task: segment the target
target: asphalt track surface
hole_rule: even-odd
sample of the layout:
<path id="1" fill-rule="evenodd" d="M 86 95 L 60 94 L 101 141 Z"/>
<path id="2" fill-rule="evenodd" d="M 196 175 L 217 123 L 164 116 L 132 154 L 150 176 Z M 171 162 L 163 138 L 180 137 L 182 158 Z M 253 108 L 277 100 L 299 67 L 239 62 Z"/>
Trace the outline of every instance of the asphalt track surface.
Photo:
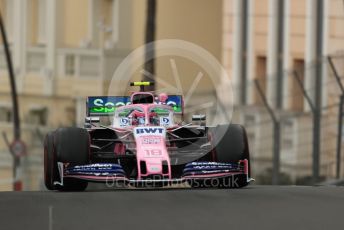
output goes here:
<path id="1" fill-rule="evenodd" d="M 206 189 L 198 190 L 184 188 L 180 189 L 100 190 L 102 191 L 93 190 L 80 193 L 46 192 L 0 192 L 0 229 L 12 229 L 29 230 L 46 229 L 51 230 L 84 229 L 150 229 L 209 229 L 213 230 L 220 229 L 272 229 L 276 230 L 289 229 L 344 229 L 344 187 L 296 187 L 250 186 L 243 189 L 228 190 L 224 189 Z"/>

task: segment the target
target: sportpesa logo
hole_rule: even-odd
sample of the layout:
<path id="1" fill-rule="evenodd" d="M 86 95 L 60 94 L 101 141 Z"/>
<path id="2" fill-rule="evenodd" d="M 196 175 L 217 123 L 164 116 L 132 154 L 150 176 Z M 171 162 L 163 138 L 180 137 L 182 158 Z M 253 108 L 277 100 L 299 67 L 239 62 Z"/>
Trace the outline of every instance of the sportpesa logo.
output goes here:
<path id="1" fill-rule="evenodd" d="M 92 115 L 102 115 L 113 114 L 117 108 L 123 106 L 131 104 L 129 96 L 89 96 L 87 102 L 88 112 Z M 182 114 L 182 96 L 178 95 L 170 95 L 168 100 L 166 104 L 172 107 L 174 111 L 174 112 L 178 114 Z M 159 104 L 158 102 L 154 102 L 154 104 Z"/>
<path id="2" fill-rule="evenodd" d="M 108 96 L 110 97 L 102 96 L 89 96 L 87 102 L 88 110 L 90 115 L 103 115 L 112 114 L 115 112 L 116 108 L 126 105 L 130 104 L 130 98 L 126 96 Z"/>

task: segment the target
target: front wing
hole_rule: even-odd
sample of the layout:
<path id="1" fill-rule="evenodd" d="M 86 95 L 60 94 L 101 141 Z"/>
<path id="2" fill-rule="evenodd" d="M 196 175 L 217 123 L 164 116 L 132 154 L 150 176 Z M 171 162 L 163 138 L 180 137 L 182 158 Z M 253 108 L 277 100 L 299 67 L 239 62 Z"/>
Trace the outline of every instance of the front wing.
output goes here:
<path id="1" fill-rule="evenodd" d="M 121 165 L 109 163 L 100 163 L 84 165 L 76 165 L 72 166 L 66 163 L 58 162 L 58 165 L 60 177 L 60 181 L 53 182 L 56 184 L 64 186 L 63 185 L 64 178 L 75 178 L 95 182 L 102 182 L 107 183 L 122 182 L 126 184 L 135 184 L 149 182 L 154 182 L 167 184 L 182 183 L 194 180 L 205 180 L 230 178 L 236 176 L 245 177 L 248 183 L 254 179 L 249 178 L 248 165 L 248 160 L 244 159 L 237 164 L 229 163 L 207 162 L 192 162 L 185 165 L 182 177 L 178 178 L 166 179 L 159 177 L 152 177 L 148 179 L 135 179 L 127 177 Z"/>

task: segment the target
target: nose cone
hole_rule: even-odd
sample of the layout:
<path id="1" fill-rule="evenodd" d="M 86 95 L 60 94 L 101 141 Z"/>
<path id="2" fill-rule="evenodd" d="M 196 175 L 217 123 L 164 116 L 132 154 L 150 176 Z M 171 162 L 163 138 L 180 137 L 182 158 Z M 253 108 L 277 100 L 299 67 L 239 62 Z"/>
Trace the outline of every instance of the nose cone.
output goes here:
<path id="1" fill-rule="evenodd" d="M 162 175 L 160 176 L 171 178 L 170 167 L 170 159 L 166 148 L 166 144 L 165 140 L 166 136 L 166 129 L 163 127 L 136 127 L 134 130 L 134 134 L 136 142 L 137 154 L 136 156 L 138 164 L 138 179 L 142 179 L 151 175 Z M 163 170 L 163 164 L 167 164 L 168 170 Z"/>

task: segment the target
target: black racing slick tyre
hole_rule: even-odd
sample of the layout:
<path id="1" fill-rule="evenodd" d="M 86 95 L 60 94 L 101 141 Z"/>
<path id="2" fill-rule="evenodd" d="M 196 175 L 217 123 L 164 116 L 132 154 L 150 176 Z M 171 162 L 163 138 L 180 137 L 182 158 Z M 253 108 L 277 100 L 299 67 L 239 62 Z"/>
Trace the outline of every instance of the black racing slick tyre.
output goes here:
<path id="1" fill-rule="evenodd" d="M 241 160 L 248 159 L 248 172 L 250 177 L 250 160 L 249 149 L 246 131 L 242 125 L 236 124 L 231 124 L 229 125 L 218 125 L 214 130 L 213 136 L 214 140 L 215 148 L 215 157 L 217 162 L 226 163 L 237 163 Z M 233 181 L 221 184 L 220 183 L 220 187 L 243 187 L 248 185 L 247 177 L 243 175 L 232 178 L 236 182 Z"/>
<path id="2" fill-rule="evenodd" d="M 243 126 L 236 124 L 232 124 L 228 125 L 219 125 L 215 127 L 209 127 L 208 130 L 209 137 L 213 147 L 212 151 L 205 157 L 211 161 L 222 163 L 229 163 L 238 164 L 240 160 L 248 159 L 248 172 L 250 176 L 250 161 L 249 150 L 246 132 Z M 212 178 L 200 179 L 189 181 L 190 185 L 195 188 L 207 188 L 211 187 L 228 188 L 239 188 L 243 187 L 248 186 L 247 175 L 243 174 L 239 174 L 231 176 L 222 178 Z"/>
<path id="3" fill-rule="evenodd" d="M 89 163 L 89 151 L 90 141 L 88 132 L 84 129 L 78 128 L 59 128 L 54 132 L 50 133 L 46 136 L 44 149 L 45 163 L 44 170 L 45 168 L 45 184 L 48 190 L 73 191 L 82 191 L 87 188 L 88 182 L 74 178 L 64 178 L 63 182 L 63 186 L 54 184 L 54 181 L 60 181 L 60 178 L 58 170 L 57 162 L 68 163 L 72 165 L 84 165 Z"/>
<path id="4" fill-rule="evenodd" d="M 58 181 L 59 180 L 59 176 L 56 161 L 56 156 L 54 146 L 54 132 L 49 132 L 46 136 L 44 142 L 44 179 L 45 185 L 48 190 L 54 190 L 56 189 L 54 183 L 54 181 Z"/>

